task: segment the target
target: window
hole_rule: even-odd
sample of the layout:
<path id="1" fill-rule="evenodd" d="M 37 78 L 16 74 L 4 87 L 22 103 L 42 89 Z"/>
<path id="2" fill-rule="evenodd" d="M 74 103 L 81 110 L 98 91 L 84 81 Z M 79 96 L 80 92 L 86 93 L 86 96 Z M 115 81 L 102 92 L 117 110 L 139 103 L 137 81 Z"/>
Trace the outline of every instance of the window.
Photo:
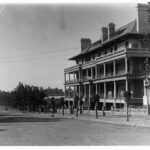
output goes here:
<path id="1" fill-rule="evenodd" d="M 128 48 L 129 44 L 128 40 L 126 43 L 125 41 L 125 48 Z"/>
<path id="2" fill-rule="evenodd" d="M 101 55 L 100 51 L 98 54 L 98 57 L 102 56 Z"/>
<path id="3" fill-rule="evenodd" d="M 92 58 L 88 57 L 88 61 L 92 60 L 90 59 Z"/>
<path id="4" fill-rule="evenodd" d="M 110 50 L 111 54 L 113 52 L 113 48 L 111 46 Z"/>
<path id="5" fill-rule="evenodd" d="M 105 50 L 104 54 L 105 52 L 105 56 L 107 54 L 107 50 Z"/>
<path id="6" fill-rule="evenodd" d="M 116 52 L 118 48 L 116 44 L 115 46 L 115 50 Z"/>
<path id="7" fill-rule="evenodd" d="M 95 55 L 93 55 L 93 59 L 95 59 Z"/>

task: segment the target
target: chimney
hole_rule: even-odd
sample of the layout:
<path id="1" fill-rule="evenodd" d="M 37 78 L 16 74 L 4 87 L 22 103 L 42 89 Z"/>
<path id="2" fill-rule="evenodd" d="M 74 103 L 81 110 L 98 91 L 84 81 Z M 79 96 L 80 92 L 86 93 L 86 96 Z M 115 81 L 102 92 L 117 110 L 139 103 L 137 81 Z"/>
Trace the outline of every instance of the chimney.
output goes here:
<path id="1" fill-rule="evenodd" d="M 102 39 L 103 43 L 107 38 L 108 40 L 108 28 L 106 27 L 102 27 L 101 32 L 102 30 Z"/>
<path id="2" fill-rule="evenodd" d="M 115 24 L 113 23 L 109 23 L 108 26 L 108 35 L 110 39 L 113 34 L 114 34 L 115 30 Z"/>
<path id="3" fill-rule="evenodd" d="M 81 38 L 81 52 L 91 44 L 91 40 L 87 38 Z"/>

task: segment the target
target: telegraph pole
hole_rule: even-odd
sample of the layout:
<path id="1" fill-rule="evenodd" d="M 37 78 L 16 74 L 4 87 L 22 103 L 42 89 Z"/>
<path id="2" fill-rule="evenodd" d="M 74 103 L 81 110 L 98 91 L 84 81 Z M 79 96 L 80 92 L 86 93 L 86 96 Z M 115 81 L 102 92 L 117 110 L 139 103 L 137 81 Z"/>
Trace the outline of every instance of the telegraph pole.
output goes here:
<path id="1" fill-rule="evenodd" d="M 145 82 L 145 86 L 147 101 L 147 113 L 149 117 L 149 100 L 148 91 L 150 83 L 149 82 L 150 69 L 150 65 L 148 63 L 148 58 L 146 58 L 145 63 L 146 67 L 145 65 L 145 77 L 146 75 L 145 79 L 146 81 Z"/>

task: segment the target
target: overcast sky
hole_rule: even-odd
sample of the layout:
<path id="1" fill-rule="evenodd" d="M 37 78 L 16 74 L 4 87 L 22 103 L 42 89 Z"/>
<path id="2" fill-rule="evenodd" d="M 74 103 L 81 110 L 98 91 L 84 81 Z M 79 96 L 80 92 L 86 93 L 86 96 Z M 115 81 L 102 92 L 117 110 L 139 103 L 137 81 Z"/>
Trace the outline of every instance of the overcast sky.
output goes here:
<path id="1" fill-rule="evenodd" d="M 128 3 L 116 4 L 108 3 L 106 4 L 84 4 L 76 5 L 74 4 L 68 5 L 45 4 L 15 5 L 0 5 L 0 90 L 11 90 L 15 88 L 18 82 L 22 82 L 26 84 L 48 87 L 48 86 L 53 87 L 63 88 L 64 78 L 64 68 L 75 65 L 75 63 L 67 59 L 80 52 L 80 38 L 84 37 L 89 38 L 94 42 L 100 38 L 101 34 L 101 26 L 107 26 L 109 22 L 114 22 L 117 28 L 123 25 L 132 21 L 136 18 L 136 3 Z"/>

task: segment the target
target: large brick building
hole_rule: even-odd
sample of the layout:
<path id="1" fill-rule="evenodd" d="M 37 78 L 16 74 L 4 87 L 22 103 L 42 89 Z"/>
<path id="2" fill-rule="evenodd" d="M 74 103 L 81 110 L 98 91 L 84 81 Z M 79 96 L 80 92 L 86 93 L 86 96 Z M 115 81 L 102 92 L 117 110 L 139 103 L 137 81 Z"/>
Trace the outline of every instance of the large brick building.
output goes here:
<path id="1" fill-rule="evenodd" d="M 65 81 L 64 85 L 65 87 L 65 99 L 68 101 L 73 101 L 74 96 L 77 95 L 83 99 L 83 101 L 87 100 L 91 103 L 91 99 L 95 94 L 99 94 L 100 98 L 99 105 L 100 107 L 104 106 L 109 110 L 111 106 L 118 107 L 124 104 L 124 100 L 122 98 L 122 91 L 129 90 L 132 94 L 132 99 L 131 103 L 135 105 L 141 105 L 145 104 L 145 88 L 144 84 L 145 76 L 144 77 L 145 66 L 144 62 L 147 57 L 150 57 L 150 40 L 148 32 L 150 32 L 150 4 L 138 4 L 138 17 L 133 21 L 117 29 L 115 27 L 115 23 L 109 23 L 107 27 L 102 27 L 101 31 L 101 39 L 93 43 L 87 38 L 81 38 L 81 53 L 69 59 L 76 61 L 76 65 L 68 68 L 64 69 Z"/>

